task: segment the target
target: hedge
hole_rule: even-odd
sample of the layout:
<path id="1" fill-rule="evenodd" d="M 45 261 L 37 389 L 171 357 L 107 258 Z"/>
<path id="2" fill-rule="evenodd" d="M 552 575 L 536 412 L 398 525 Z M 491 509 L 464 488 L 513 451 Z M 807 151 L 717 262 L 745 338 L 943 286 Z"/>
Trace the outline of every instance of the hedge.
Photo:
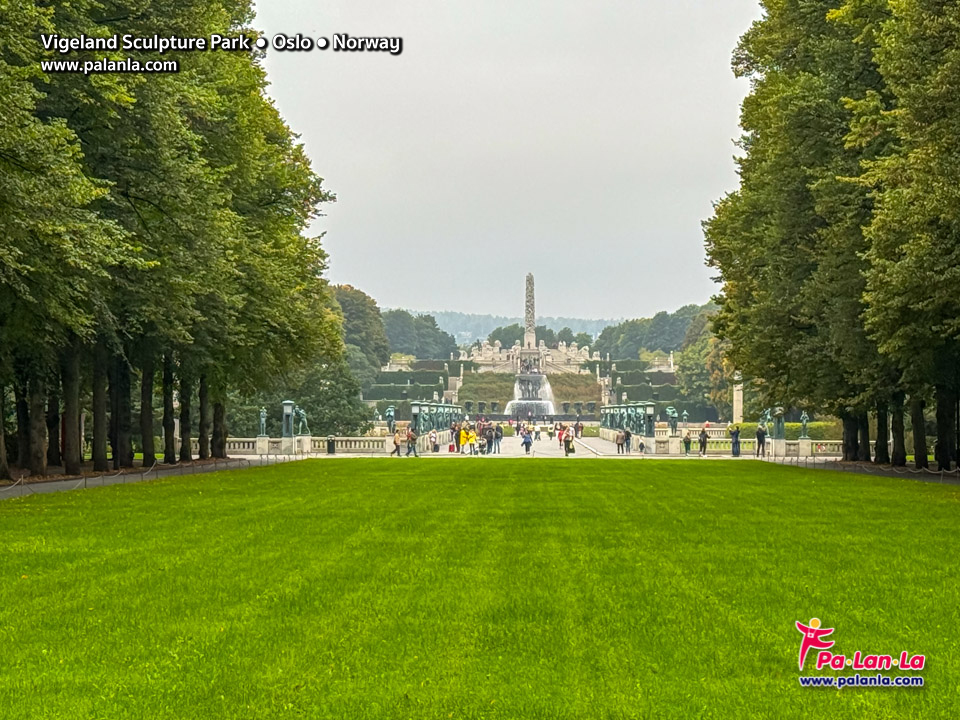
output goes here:
<path id="1" fill-rule="evenodd" d="M 623 385 L 614 387 L 618 394 L 618 401 L 622 399 L 622 393 L 627 392 L 629 402 L 650 401 L 655 400 L 654 395 L 658 395 L 656 400 L 661 402 L 670 403 L 684 400 L 678 387 L 668 385 L 660 386 L 652 386 L 648 384 L 642 384 L 640 385 Z"/>
<path id="2" fill-rule="evenodd" d="M 448 376 L 444 371 L 421 370 L 415 371 L 402 371 L 380 372 L 375 381 L 374 385 L 404 385 L 411 384 L 432 385 L 437 384 L 439 379 L 443 378 L 442 382 L 446 385 Z"/>
<path id="3" fill-rule="evenodd" d="M 411 369 L 415 371 L 428 371 L 443 372 L 447 367 L 451 376 L 459 376 L 462 364 L 464 375 L 475 371 L 477 367 L 476 363 L 472 361 L 446 360 L 417 360 L 410 364 Z"/>
<path id="4" fill-rule="evenodd" d="M 815 441 L 833 441 L 842 439 L 842 423 L 839 419 L 831 421 L 808 422 L 808 436 Z M 802 428 L 802 423 L 785 423 L 786 440 L 799 440 Z M 756 436 L 757 422 L 752 422 L 739 423 L 742 438 L 752 438 Z M 768 437 L 772 436 L 772 423 L 767 426 Z"/>
<path id="5" fill-rule="evenodd" d="M 425 385 L 415 384 L 411 385 L 401 384 L 388 384 L 386 385 L 374 385 L 368 390 L 363 393 L 363 400 L 399 400 L 404 399 L 402 394 L 406 393 L 408 400 L 432 401 L 434 392 L 438 392 L 438 397 L 442 399 L 445 388 L 442 384 Z"/>

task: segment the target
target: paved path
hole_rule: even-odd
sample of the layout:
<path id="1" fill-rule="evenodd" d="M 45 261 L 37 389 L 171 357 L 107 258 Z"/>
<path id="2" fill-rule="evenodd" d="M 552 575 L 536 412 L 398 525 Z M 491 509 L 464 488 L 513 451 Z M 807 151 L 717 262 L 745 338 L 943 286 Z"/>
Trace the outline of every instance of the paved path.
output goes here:
<path id="1" fill-rule="evenodd" d="M 34 494 L 44 494 L 86 488 L 91 488 L 122 484 L 127 484 L 167 477 L 173 477 L 245 468 L 252 466 L 268 465 L 286 461 L 283 456 L 269 456 L 262 458 L 258 457 L 246 458 L 232 458 L 210 462 L 168 465 L 159 465 L 149 470 L 134 469 L 123 473 L 48 481 L 32 481 L 28 478 L 24 478 L 12 485 L 0 488 L 0 500 Z"/>
<path id="2" fill-rule="evenodd" d="M 378 454 L 317 454 L 308 456 L 287 456 L 279 455 L 240 457 L 211 462 L 157 466 L 147 472 L 135 471 L 119 474 L 41 482 L 21 482 L 0 488 L 0 501 L 16 497 L 139 482 L 163 477 L 180 476 L 269 465 L 306 459 L 334 459 L 384 457 Z M 765 460 L 775 464 L 794 465 L 811 469 L 823 469 L 952 484 L 960 484 L 957 469 L 952 473 L 942 474 L 934 470 L 920 471 L 908 468 L 879 467 L 863 463 L 842 463 L 834 458 L 782 458 Z M 578 440 L 575 454 L 569 459 L 662 460 L 702 460 L 695 455 L 688 457 L 682 456 L 617 455 L 615 443 L 598 438 L 583 438 Z M 531 457 L 561 458 L 565 456 L 557 441 L 551 441 L 545 433 L 541 440 L 534 442 L 529 455 L 525 454 L 519 437 L 503 438 L 499 455 L 477 456 L 484 459 Z M 424 454 L 421 458 L 467 459 L 468 455 L 450 454 L 444 446 L 441 452 Z M 707 459 L 731 460 L 729 456 L 711 456 Z M 757 460 L 750 455 L 738 459 L 744 461 Z"/>

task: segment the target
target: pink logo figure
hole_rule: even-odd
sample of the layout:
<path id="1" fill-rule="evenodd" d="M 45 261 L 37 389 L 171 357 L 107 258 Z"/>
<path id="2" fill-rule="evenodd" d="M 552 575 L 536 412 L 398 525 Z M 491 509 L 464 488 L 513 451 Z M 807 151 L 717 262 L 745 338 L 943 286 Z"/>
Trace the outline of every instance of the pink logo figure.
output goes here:
<path id="1" fill-rule="evenodd" d="M 796 627 L 804 635 L 799 654 L 799 667 L 802 672 L 807 653 L 810 648 L 825 649 L 831 648 L 836 643 L 832 640 L 823 640 L 824 637 L 832 633 L 835 629 L 820 629 L 821 621 L 816 618 L 812 618 L 808 627 L 800 622 L 796 622 Z"/>

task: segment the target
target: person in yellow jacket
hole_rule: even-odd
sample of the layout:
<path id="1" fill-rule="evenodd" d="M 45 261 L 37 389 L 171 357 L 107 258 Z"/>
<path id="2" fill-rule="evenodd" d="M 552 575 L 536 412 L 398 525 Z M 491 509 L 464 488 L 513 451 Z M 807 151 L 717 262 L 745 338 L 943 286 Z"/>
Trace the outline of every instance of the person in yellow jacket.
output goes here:
<path id="1" fill-rule="evenodd" d="M 475 430 L 471 428 L 468 434 L 468 442 L 470 449 L 470 455 L 477 455 L 477 435 Z"/>
<path id="2" fill-rule="evenodd" d="M 469 430 L 467 425 L 464 425 L 460 430 L 459 434 L 460 436 L 460 453 L 464 455 L 467 451 L 469 439 Z"/>

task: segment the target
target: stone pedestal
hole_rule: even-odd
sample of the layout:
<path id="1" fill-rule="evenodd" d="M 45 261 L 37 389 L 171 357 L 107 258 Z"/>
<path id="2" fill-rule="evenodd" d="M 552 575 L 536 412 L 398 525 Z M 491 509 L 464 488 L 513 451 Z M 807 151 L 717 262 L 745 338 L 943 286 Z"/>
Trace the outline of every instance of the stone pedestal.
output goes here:
<path id="1" fill-rule="evenodd" d="M 656 455 L 656 437 L 642 437 L 645 448 L 645 455 Z"/>
<path id="2" fill-rule="evenodd" d="M 776 458 L 781 458 L 786 456 L 786 439 L 775 439 L 767 441 L 768 448 L 768 452 L 772 452 L 772 456 Z"/>
<path id="3" fill-rule="evenodd" d="M 670 437 L 668 440 L 669 455 L 674 456 L 683 455 L 683 446 L 682 437 L 679 436 L 675 437 Z"/>
<path id="4" fill-rule="evenodd" d="M 305 435 L 296 437 L 297 445 L 297 452 L 301 454 L 308 455 L 312 453 L 312 437 L 308 435 Z"/>
<path id="5" fill-rule="evenodd" d="M 261 455 L 265 455 L 269 453 L 269 437 L 264 435 L 256 437 L 256 454 Z"/>
<path id="6" fill-rule="evenodd" d="M 281 440 L 281 454 L 288 455 L 293 455 L 295 448 L 295 439 L 292 437 L 282 437 Z"/>
<path id="7" fill-rule="evenodd" d="M 799 441 L 799 457 L 803 458 L 812 457 L 813 453 L 812 450 L 813 444 L 811 438 L 801 438 Z"/>

